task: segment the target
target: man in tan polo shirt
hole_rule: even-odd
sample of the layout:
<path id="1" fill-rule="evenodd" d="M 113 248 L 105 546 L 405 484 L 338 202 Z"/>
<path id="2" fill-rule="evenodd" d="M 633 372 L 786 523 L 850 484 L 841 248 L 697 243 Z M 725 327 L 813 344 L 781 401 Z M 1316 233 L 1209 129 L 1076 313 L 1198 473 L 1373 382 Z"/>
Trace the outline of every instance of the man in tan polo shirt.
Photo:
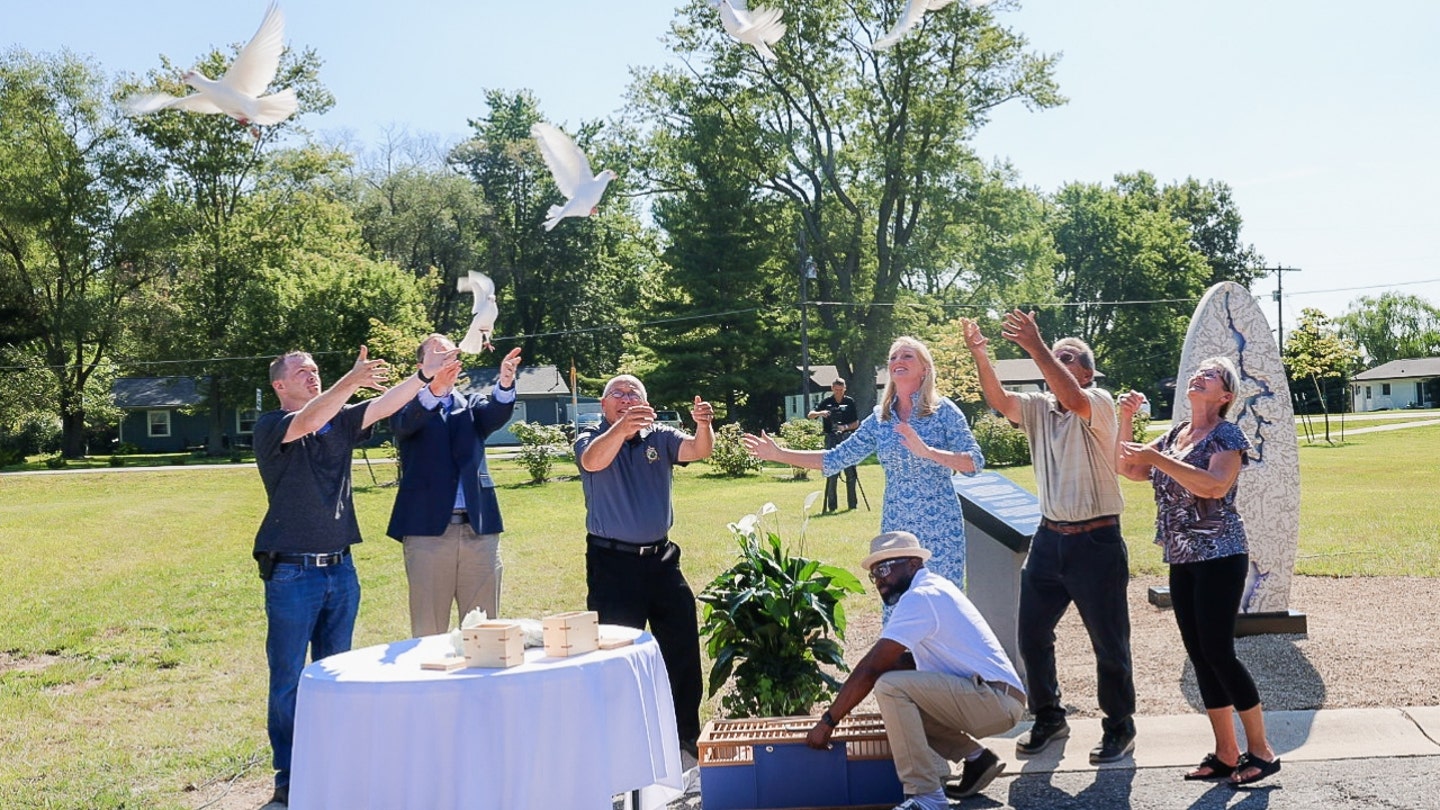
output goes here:
<path id="1" fill-rule="evenodd" d="M 965 321 L 965 338 L 977 365 L 986 404 L 1023 429 L 1028 437 L 1043 517 L 1022 570 L 1018 622 L 1018 647 L 1026 669 L 1028 706 L 1035 719 L 1031 729 L 1017 740 L 1017 755 L 1032 756 L 1069 734 L 1056 673 L 1053 632 L 1073 601 L 1091 638 L 1097 660 L 1097 697 L 1104 716 L 1102 742 L 1089 753 L 1092 764 L 1121 760 L 1133 750 L 1135 696 L 1130 649 L 1130 626 L 1127 601 L 1128 553 L 1118 522 L 1124 505 L 1115 473 L 1117 426 L 1115 402 L 1109 393 L 1093 386 L 1095 367 L 1092 349 L 1078 338 L 1064 338 L 1047 347 L 1032 314 L 1017 309 L 1005 315 L 1002 336 L 1021 347 L 1037 364 L 1049 390 L 1021 394 L 1003 389 L 986 350 L 988 342 L 974 321 Z"/>

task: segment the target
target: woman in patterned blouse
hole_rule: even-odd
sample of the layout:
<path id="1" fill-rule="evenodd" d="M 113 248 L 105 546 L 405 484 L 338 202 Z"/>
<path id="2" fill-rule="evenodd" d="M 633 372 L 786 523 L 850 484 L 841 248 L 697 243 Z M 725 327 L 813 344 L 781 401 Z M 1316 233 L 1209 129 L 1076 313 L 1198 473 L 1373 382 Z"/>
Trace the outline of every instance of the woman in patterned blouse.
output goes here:
<path id="1" fill-rule="evenodd" d="M 768 434 L 744 436 L 745 447 L 757 458 L 822 471 L 827 477 L 876 454 L 886 476 L 881 531 L 907 531 L 916 535 L 933 555 L 926 567 L 964 588 L 966 550 L 961 506 L 950 480 L 953 471 L 972 475 L 983 468 L 984 457 L 959 407 L 936 391 L 933 358 L 923 343 L 912 337 L 900 337 L 892 344 L 888 358 L 888 380 L 876 408 L 846 440 L 826 451 L 803 451 L 780 448 Z"/>
<path id="2" fill-rule="evenodd" d="M 1237 370 L 1228 358 L 1213 358 L 1202 362 L 1186 387 L 1193 417 L 1148 444 L 1121 442 L 1117 472 L 1134 480 L 1149 480 L 1154 486 L 1157 509 L 1156 543 L 1164 548 L 1164 559 L 1170 566 L 1170 589 L 1174 613 L 1214 733 L 1215 749 L 1185 779 L 1228 779 L 1234 785 L 1260 780 L 1278 771 L 1281 765 L 1267 739 L 1258 691 L 1235 651 L 1234 632 L 1249 565 L 1244 522 L 1235 507 L 1236 482 L 1250 444 L 1243 431 L 1225 418 L 1235 397 Z M 1241 755 L 1231 715 L 1232 709 L 1240 715 L 1249 750 Z M 1121 397 L 1121 416 L 1132 415 L 1144 396 L 1132 393 Z"/>

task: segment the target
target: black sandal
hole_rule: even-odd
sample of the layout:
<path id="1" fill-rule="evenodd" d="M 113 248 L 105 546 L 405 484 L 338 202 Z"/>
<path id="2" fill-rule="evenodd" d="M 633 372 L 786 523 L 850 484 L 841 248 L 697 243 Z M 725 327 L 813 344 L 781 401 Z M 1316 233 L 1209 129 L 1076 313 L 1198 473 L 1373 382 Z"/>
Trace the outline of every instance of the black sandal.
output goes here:
<path id="1" fill-rule="evenodd" d="M 1216 754 L 1210 753 L 1205 756 L 1196 768 L 1189 773 L 1185 774 L 1184 779 L 1188 781 L 1197 781 L 1226 779 L 1234 772 L 1238 766 L 1229 765 L 1220 760 Z M 1208 769 L 1209 773 L 1202 774 L 1196 773 L 1202 769 Z"/>
<path id="2" fill-rule="evenodd" d="M 1240 757 L 1230 781 L 1233 786 L 1247 785 L 1261 780 L 1273 775 L 1281 770 L 1281 760 L 1277 757 L 1272 761 L 1268 761 L 1254 754 L 1247 752 Z M 1258 772 L 1250 776 L 1243 778 L 1239 775 L 1250 769 L 1254 769 Z"/>

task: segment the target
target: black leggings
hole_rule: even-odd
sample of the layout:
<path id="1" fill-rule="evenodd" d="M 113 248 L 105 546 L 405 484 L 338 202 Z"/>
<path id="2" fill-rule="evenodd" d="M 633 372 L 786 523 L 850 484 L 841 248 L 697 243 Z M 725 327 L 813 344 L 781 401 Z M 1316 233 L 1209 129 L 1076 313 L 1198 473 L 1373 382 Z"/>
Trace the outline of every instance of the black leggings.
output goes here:
<path id="1" fill-rule="evenodd" d="M 1207 710 L 1233 707 L 1238 711 L 1246 711 L 1260 704 L 1260 699 L 1252 678 L 1236 654 L 1234 644 L 1236 621 L 1248 570 L 1248 554 L 1239 554 L 1201 562 L 1171 565 L 1169 578 L 1173 609 L 1186 651 L 1194 667 L 1201 696 Z"/>

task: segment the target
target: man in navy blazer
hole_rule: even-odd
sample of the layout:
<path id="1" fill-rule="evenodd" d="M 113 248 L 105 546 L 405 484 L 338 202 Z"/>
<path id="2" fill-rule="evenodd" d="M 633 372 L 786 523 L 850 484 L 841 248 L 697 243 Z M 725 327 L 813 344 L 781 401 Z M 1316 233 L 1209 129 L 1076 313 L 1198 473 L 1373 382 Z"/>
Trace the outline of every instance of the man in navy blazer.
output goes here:
<path id="1" fill-rule="evenodd" d="M 399 452 L 401 478 L 387 534 L 403 543 L 412 633 L 416 637 L 443 633 L 449 629 L 452 606 L 458 606 L 459 617 L 480 606 L 491 618 L 498 616 L 503 567 L 497 547 L 503 524 L 483 450 L 486 437 L 509 422 L 516 397 L 514 381 L 521 358 L 518 346 L 504 357 L 492 397 L 454 391 L 460 364 L 454 364 L 436 373 L 410 402 L 390 419 Z M 432 346 L 438 351 L 453 351 L 456 345 L 445 335 L 433 334 L 423 340 L 416 354 L 422 358 Z"/>

